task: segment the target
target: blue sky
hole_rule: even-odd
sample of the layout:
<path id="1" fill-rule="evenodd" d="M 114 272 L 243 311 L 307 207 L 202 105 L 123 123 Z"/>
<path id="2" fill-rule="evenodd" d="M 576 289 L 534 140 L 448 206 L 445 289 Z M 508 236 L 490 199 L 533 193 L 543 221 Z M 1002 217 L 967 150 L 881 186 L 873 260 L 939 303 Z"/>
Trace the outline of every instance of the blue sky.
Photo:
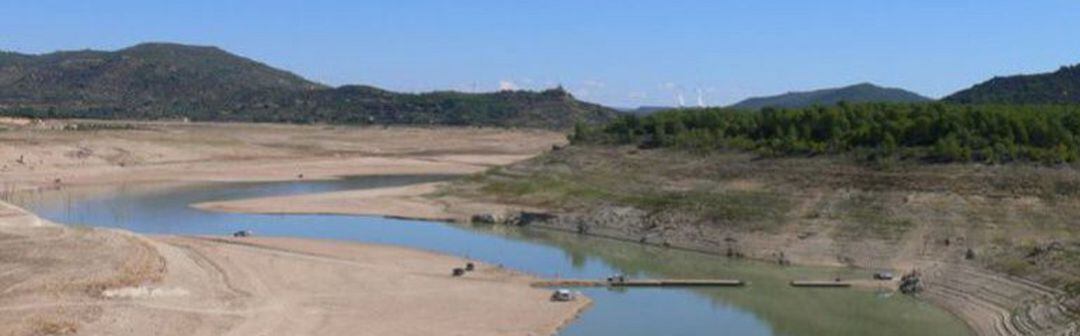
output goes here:
<path id="1" fill-rule="evenodd" d="M 1018 1 L 988 0 L 858 1 L 756 0 L 738 1 L 529 0 L 360 1 L 244 1 L 212 0 L 156 1 L 0 0 L 0 49 L 28 53 L 76 49 L 115 49 L 146 41 L 165 41 L 216 46 L 328 84 L 369 84 L 400 91 L 461 90 L 497 90 L 500 86 L 535 89 L 562 84 L 583 99 L 619 106 L 674 103 L 681 92 L 688 104 L 696 104 L 699 91 L 708 105 L 729 104 L 745 97 L 866 82 L 905 88 L 936 98 L 998 75 L 1052 71 L 1062 65 L 1080 63 L 1080 0 Z"/>

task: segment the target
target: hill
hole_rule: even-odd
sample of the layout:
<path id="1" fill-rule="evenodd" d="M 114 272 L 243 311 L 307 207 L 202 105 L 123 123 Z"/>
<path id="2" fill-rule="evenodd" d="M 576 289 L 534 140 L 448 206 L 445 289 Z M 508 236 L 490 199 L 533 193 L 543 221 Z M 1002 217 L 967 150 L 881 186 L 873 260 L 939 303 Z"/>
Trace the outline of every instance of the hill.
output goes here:
<path id="1" fill-rule="evenodd" d="M 1080 103 L 1080 65 L 1064 66 L 1054 73 L 997 77 L 946 97 L 945 101 L 949 102 L 971 104 L 1071 104 Z"/>
<path id="2" fill-rule="evenodd" d="M 751 98 L 732 105 L 733 108 L 755 110 L 767 107 L 788 108 L 797 108 L 815 105 L 829 106 L 843 101 L 855 103 L 860 102 L 898 102 L 896 103 L 930 101 L 930 99 L 909 91 L 893 88 L 886 88 L 867 83 L 863 83 L 844 87 L 802 92 L 793 92 L 775 96 Z"/>
<path id="3" fill-rule="evenodd" d="M 524 91 L 481 93 L 438 92 L 418 94 L 392 92 L 366 86 L 347 86 L 332 88 L 217 48 L 164 43 L 147 43 L 115 51 L 73 51 L 34 55 L 0 52 L 0 109 L 4 114 L 31 117 L 53 117 L 119 119 L 173 119 L 186 118 L 199 121 L 243 121 L 266 122 L 487 125 L 553 128 L 568 128 L 578 122 L 601 122 L 614 118 L 618 112 L 598 105 L 578 101 L 562 88 L 538 92 Z"/>
<path id="4" fill-rule="evenodd" d="M 323 86 L 287 72 L 275 69 L 260 63 L 230 54 L 217 48 L 158 43 L 148 43 L 112 52 L 90 51 L 57 52 L 38 56 L 9 53 L 0 55 L 0 104 L 11 106 L 51 107 L 57 109 L 83 109 L 106 108 L 122 109 L 147 116 L 153 116 L 180 110 L 217 108 L 238 97 L 264 91 L 290 92 L 319 89 Z"/>
<path id="5" fill-rule="evenodd" d="M 236 107 L 246 113 L 224 119 L 232 121 L 295 122 L 303 123 L 318 122 L 357 124 L 422 124 L 445 125 L 473 125 L 567 129 L 578 123 L 599 124 L 613 119 L 619 113 L 614 110 L 598 105 L 576 100 L 570 93 L 561 88 L 554 88 L 539 92 L 529 91 L 503 91 L 488 93 L 467 93 L 447 91 L 414 94 L 392 92 L 369 86 L 343 86 L 339 88 L 299 92 L 289 95 L 282 95 L 272 92 L 249 100 L 250 104 Z"/>
<path id="6" fill-rule="evenodd" d="M 647 105 L 634 108 L 627 108 L 621 109 L 621 111 L 629 114 L 642 116 L 647 115 L 666 110 L 673 109 L 675 107 L 663 106 L 650 106 Z"/>

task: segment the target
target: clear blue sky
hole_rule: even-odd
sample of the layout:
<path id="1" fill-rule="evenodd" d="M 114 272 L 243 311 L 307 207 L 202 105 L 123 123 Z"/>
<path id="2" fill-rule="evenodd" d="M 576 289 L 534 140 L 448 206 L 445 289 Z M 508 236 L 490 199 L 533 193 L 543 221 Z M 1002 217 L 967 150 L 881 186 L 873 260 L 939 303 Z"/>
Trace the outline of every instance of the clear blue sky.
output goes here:
<path id="1" fill-rule="evenodd" d="M 115 49 L 146 41 L 165 41 L 217 46 L 331 85 L 362 83 L 403 91 L 498 89 L 500 85 L 536 89 L 561 83 L 581 98 L 617 106 L 674 103 L 677 92 L 683 92 L 688 104 L 695 104 L 700 89 L 710 105 L 726 104 L 750 96 L 867 82 L 905 88 L 936 98 L 997 75 L 1051 71 L 1065 64 L 1080 63 L 1080 0 L 1019 1 L 1015 0 L 890 1 L 766 0 L 726 1 L 543 0 L 343 1 L 239 1 L 217 0 L 156 1 L 4 0 L 0 2 L 0 49 L 28 53 L 76 49 Z"/>

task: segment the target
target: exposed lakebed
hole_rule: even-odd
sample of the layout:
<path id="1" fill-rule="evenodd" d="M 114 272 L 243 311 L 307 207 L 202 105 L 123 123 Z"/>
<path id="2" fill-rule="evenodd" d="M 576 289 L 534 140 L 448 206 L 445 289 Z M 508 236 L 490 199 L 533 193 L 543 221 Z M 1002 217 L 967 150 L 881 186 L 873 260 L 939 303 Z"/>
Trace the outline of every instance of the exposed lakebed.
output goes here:
<path id="1" fill-rule="evenodd" d="M 580 290 L 596 303 L 559 334 L 563 335 L 701 335 L 705 334 L 762 335 L 960 335 L 968 333 L 963 323 L 944 311 L 907 296 L 871 290 L 835 289 L 801 289 L 789 287 L 786 282 L 799 278 L 869 277 L 869 271 L 840 268 L 782 267 L 764 263 L 735 261 L 722 257 L 552 231 L 497 226 L 477 227 L 431 222 L 389 219 L 378 217 L 327 215 L 269 215 L 205 212 L 188 206 L 195 203 L 271 196 L 395 186 L 447 179 L 451 176 L 370 176 L 327 181 L 158 185 L 152 184 L 79 187 L 11 195 L 10 200 L 51 221 L 70 224 L 119 228 L 147 234 L 226 235 L 238 230 L 252 230 L 258 235 L 330 239 L 404 246 L 474 259 L 547 278 L 558 277 L 596 279 L 619 273 L 637 277 L 741 279 L 750 285 L 737 288 L 639 288 L 620 290 L 593 288 Z"/>

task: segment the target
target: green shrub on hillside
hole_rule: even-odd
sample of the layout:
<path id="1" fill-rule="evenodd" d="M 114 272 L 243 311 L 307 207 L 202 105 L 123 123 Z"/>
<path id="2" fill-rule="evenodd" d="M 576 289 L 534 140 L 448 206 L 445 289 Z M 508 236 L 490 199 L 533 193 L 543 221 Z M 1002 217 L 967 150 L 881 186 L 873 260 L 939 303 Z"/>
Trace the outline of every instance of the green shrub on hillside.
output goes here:
<path id="1" fill-rule="evenodd" d="M 976 162 L 997 163 L 1015 161 L 1033 161 L 1047 163 L 1074 162 L 1080 155 L 1080 106 L 1060 106 L 954 105 L 941 103 L 909 104 L 870 103 L 862 104 L 841 104 L 836 106 L 793 109 L 767 109 L 757 112 L 718 108 L 671 110 L 647 116 L 623 116 L 603 128 L 578 127 L 570 138 L 577 143 L 602 143 L 635 144 L 645 147 L 671 147 L 702 151 L 730 149 L 752 150 L 767 156 L 855 153 L 870 159 L 893 157 L 910 158 L 934 162 Z"/>

